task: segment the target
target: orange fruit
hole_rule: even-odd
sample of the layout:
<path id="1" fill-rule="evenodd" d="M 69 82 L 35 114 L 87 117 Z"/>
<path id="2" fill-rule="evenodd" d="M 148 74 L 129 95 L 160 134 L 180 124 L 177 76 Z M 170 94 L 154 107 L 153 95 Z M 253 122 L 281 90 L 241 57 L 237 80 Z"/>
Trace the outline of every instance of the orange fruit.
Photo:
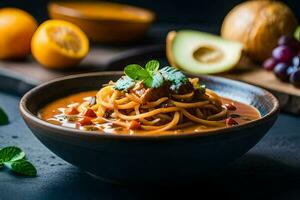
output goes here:
<path id="1" fill-rule="evenodd" d="M 89 50 L 89 42 L 87 37 L 83 31 L 77 26 L 69 22 L 60 20 L 48 20 L 43 23 L 39 26 L 32 39 L 31 44 L 31 48 L 32 54 L 37 61 L 43 66 L 47 68 L 54 69 L 59 69 L 71 67 L 77 65 L 87 54 Z"/>
<path id="2" fill-rule="evenodd" d="M 28 13 L 22 10 L 15 8 L 2 8 L 0 11 L 0 59 L 22 58 L 23 57 L 30 53 L 30 42 L 33 35 L 37 27 L 37 23 L 33 17 Z"/>

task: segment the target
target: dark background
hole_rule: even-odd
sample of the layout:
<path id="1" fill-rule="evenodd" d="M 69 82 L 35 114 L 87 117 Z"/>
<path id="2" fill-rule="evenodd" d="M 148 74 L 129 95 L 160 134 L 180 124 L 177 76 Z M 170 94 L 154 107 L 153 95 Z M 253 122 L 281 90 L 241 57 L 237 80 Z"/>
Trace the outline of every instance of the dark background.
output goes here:
<path id="1" fill-rule="evenodd" d="M 126 3 L 147 8 L 153 10 L 157 15 L 157 19 L 156 23 L 163 24 L 179 24 L 192 25 L 197 24 L 206 27 L 210 30 L 214 27 L 219 28 L 225 15 L 227 14 L 229 10 L 239 3 L 244 1 L 238 0 L 110 0 L 114 2 L 119 2 Z M 8 6 L 12 6 L 21 8 L 29 12 L 34 15 L 39 22 L 47 19 L 47 3 L 50 0 L 0 0 L 0 7 Z M 298 19 L 300 18 L 300 0 L 285 0 L 284 2 L 293 10 Z"/>
<path id="2" fill-rule="evenodd" d="M 112 185 L 97 181 L 75 167 L 68 164 L 47 150 L 27 129 L 18 111 L 19 97 L 10 95 L 0 92 L 0 105 L 4 107 L 12 122 L 7 126 L 0 128 L 0 147 L 11 145 L 20 146 L 28 155 L 28 159 L 36 165 L 38 170 L 38 178 L 26 178 L 0 171 L 0 200 L 21 199 L 41 199 L 45 200 L 56 199 L 99 199 L 103 200 L 112 199 L 202 199 L 207 196 L 211 199 L 221 196 L 217 199 L 245 199 L 254 200 L 258 199 L 287 200 L 300 200 L 300 151 L 299 118 L 285 114 L 281 114 L 278 121 L 262 141 L 229 168 L 221 175 L 214 177 L 208 182 L 204 181 L 198 185 L 178 188 L 154 188 L 144 187 L 134 188 Z M 224 17 L 231 8 L 242 1 L 238 0 L 116 0 L 118 1 L 148 8 L 156 12 L 158 18 L 150 34 L 164 37 L 167 29 L 184 27 L 201 28 L 207 31 L 218 31 Z M 34 15 L 39 22 L 47 19 L 47 0 L 0 0 L 0 7 L 18 7 L 27 11 Z M 287 0 L 286 2 L 294 12 L 299 20 L 300 16 L 300 0 Z"/>

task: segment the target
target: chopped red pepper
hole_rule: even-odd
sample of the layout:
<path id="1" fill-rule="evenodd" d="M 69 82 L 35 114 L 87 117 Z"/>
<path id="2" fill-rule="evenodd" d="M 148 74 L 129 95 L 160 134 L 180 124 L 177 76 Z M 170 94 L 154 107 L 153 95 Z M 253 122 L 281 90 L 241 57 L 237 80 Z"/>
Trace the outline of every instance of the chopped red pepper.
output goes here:
<path id="1" fill-rule="evenodd" d="M 226 124 L 230 126 L 234 126 L 238 125 L 238 121 L 237 123 L 233 118 L 229 117 L 231 118 L 227 118 L 226 120 Z"/>
<path id="2" fill-rule="evenodd" d="M 95 112 L 91 109 L 87 109 L 84 113 L 83 116 L 94 118 L 98 117 L 97 116 Z"/>
<path id="3" fill-rule="evenodd" d="M 135 120 L 134 120 L 129 123 L 129 127 L 128 128 L 132 130 L 137 130 L 141 128 L 141 126 L 139 122 Z"/>
<path id="4" fill-rule="evenodd" d="M 78 124 L 82 126 L 88 125 L 92 125 L 93 123 L 91 118 L 87 117 L 85 117 L 81 118 L 81 119 L 77 121 L 77 125 Z"/>
<path id="5" fill-rule="evenodd" d="M 76 106 L 71 106 L 73 107 L 66 108 L 64 112 L 66 115 L 74 115 L 79 114 L 79 111 L 78 111 Z"/>

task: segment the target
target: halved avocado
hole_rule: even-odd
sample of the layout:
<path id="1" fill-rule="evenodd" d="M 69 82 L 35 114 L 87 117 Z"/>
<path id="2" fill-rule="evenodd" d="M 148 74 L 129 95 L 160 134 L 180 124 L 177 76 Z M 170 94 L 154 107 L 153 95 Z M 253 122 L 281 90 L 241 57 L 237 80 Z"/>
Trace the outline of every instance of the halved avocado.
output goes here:
<path id="1" fill-rule="evenodd" d="M 212 74 L 224 72 L 230 70 L 236 66 L 240 59 L 242 54 L 242 44 L 238 42 L 226 40 L 218 36 L 198 31 L 188 30 L 183 30 L 177 32 L 173 31 L 169 32 L 167 38 L 167 47 L 166 47 L 168 62 L 173 66 L 181 69 L 188 72 L 200 74 Z"/>

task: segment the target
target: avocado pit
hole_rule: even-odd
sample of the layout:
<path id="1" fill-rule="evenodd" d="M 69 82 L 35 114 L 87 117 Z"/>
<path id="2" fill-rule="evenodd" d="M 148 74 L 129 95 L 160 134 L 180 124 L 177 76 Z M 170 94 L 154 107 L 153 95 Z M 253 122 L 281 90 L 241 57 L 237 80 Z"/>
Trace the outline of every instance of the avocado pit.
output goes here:
<path id="1" fill-rule="evenodd" d="M 194 59 L 201 63 L 214 63 L 218 62 L 222 60 L 224 56 L 224 54 L 222 50 L 214 46 L 208 45 L 206 46 L 201 46 L 196 49 L 193 53 L 193 55 Z"/>

